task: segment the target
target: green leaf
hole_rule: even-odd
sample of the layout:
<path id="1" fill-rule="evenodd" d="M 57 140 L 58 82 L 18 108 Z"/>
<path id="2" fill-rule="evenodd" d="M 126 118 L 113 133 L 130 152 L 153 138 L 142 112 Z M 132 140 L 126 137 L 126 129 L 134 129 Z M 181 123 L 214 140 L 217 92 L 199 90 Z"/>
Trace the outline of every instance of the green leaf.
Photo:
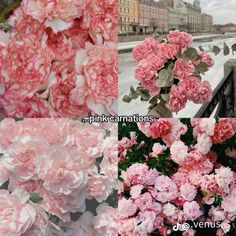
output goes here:
<path id="1" fill-rule="evenodd" d="M 167 80 L 168 78 L 168 71 L 166 69 L 162 69 L 158 74 L 159 79 L 162 80 Z"/>
<path id="2" fill-rule="evenodd" d="M 229 55 L 230 51 L 228 46 L 224 41 L 224 51 L 223 51 L 225 56 L 228 55 Z"/>
<path id="3" fill-rule="evenodd" d="M 149 102 L 152 106 L 153 105 L 157 104 L 158 95 L 157 95 L 153 97 L 152 97 Z"/>
<path id="4" fill-rule="evenodd" d="M 233 56 L 234 54 L 234 53 L 236 50 L 236 44 L 234 44 L 230 47 L 232 47 Z"/>
<path id="5" fill-rule="evenodd" d="M 127 103 L 130 103 L 132 99 L 130 96 L 126 95 L 123 97 L 123 101 Z"/>
<path id="6" fill-rule="evenodd" d="M 130 95 L 129 96 L 133 98 L 131 99 L 136 99 L 140 96 L 139 95 L 133 87 L 132 85 L 130 88 Z"/>
<path id="7" fill-rule="evenodd" d="M 39 194 L 40 193 L 35 192 L 31 193 L 30 198 L 30 199 L 32 202 L 37 203 L 41 200 L 42 200 L 42 199 Z"/>
<path id="8" fill-rule="evenodd" d="M 148 101 L 150 98 L 151 97 L 148 90 L 141 87 L 139 87 L 138 89 L 137 87 L 137 92 L 141 97 L 141 101 Z"/>
<path id="9" fill-rule="evenodd" d="M 196 49 L 192 47 L 190 47 L 185 51 L 184 56 L 191 60 L 196 60 L 197 59 L 199 55 Z"/>
<path id="10" fill-rule="evenodd" d="M 216 56 L 220 53 L 221 49 L 217 46 L 214 45 L 212 50 L 213 52 Z"/>
<path id="11" fill-rule="evenodd" d="M 169 99 L 169 94 L 161 94 L 161 97 L 166 103 Z"/>
<path id="12" fill-rule="evenodd" d="M 206 63 L 202 62 L 197 65 L 195 67 L 197 71 L 198 72 L 196 73 L 203 74 L 208 71 L 208 65 Z"/>

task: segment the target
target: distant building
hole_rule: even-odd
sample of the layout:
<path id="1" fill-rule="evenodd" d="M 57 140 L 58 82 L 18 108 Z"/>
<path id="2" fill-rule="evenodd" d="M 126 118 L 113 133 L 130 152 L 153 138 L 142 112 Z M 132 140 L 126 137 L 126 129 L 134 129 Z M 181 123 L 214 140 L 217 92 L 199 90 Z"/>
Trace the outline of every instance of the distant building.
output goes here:
<path id="1" fill-rule="evenodd" d="M 236 25 L 232 23 L 228 24 L 227 24 L 221 27 L 221 31 L 226 33 L 227 32 L 236 32 Z"/>
<path id="2" fill-rule="evenodd" d="M 139 9 L 138 5 L 139 5 L 138 0 L 119 0 L 119 10 L 118 8 L 119 14 L 119 33 L 138 32 L 139 32 L 139 14 L 138 9 Z"/>
<path id="3" fill-rule="evenodd" d="M 213 30 L 213 17 L 210 15 L 203 13 L 201 16 L 201 29 L 204 31 L 208 31 L 208 32 Z"/>
<path id="4" fill-rule="evenodd" d="M 201 30 L 201 10 L 200 1 L 198 0 L 194 0 L 193 4 L 192 4 L 185 2 L 185 4 L 187 12 L 187 31 L 190 32 L 200 32 Z"/>
<path id="5" fill-rule="evenodd" d="M 155 32 L 159 32 L 163 33 L 168 31 L 168 13 L 167 9 L 160 8 L 159 4 L 158 3 L 151 0 L 140 0 L 139 3 L 139 14 L 140 32 L 142 33 Z"/>

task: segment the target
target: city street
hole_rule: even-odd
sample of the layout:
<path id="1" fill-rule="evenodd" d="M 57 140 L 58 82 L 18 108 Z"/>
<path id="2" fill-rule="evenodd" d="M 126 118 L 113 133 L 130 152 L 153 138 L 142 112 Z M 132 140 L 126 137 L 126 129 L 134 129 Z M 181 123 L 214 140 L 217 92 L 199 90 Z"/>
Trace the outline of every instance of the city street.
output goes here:
<path id="1" fill-rule="evenodd" d="M 136 100 L 132 100 L 129 104 L 122 101 L 123 96 L 129 93 L 129 89 L 132 84 L 135 88 L 138 84 L 134 77 L 134 70 L 136 65 L 130 52 L 125 54 L 119 54 L 119 106 L 119 110 L 120 114 L 129 115 L 134 114 L 138 114 L 147 115 L 148 102 L 142 102 L 138 99 Z M 232 53 L 228 56 L 224 56 L 222 52 L 216 56 L 212 55 L 215 62 L 214 67 L 203 76 L 203 80 L 208 80 L 211 85 L 213 90 L 218 84 L 224 75 L 224 70 L 223 66 L 226 61 L 232 58 L 236 58 L 236 55 L 233 56 Z M 236 42 L 236 35 L 221 35 L 217 38 L 212 39 L 210 36 L 199 39 L 193 43 L 194 47 L 202 46 L 206 50 L 208 50 L 208 46 L 212 45 L 216 45 L 222 48 L 225 41 L 229 47 Z M 201 106 L 188 101 L 186 108 L 178 113 L 173 113 L 174 117 L 193 117 Z M 137 44 L 137 42 L 130 43 L 126 43 L 127 45 L 126 46 Z M 121 44 L 118 48 L 124 48 L 125 44 Z"/>

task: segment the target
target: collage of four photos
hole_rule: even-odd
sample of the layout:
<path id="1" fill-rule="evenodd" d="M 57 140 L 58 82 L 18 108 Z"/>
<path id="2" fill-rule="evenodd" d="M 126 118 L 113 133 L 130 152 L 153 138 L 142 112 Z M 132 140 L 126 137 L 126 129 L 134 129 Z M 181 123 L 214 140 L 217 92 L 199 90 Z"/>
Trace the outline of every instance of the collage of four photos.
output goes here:
<path id="1" fill-rule="evenodd" d="M 236 0 L 210 0 L 0 0 L 0 236 L 232 236 L 236 236 Z"/>

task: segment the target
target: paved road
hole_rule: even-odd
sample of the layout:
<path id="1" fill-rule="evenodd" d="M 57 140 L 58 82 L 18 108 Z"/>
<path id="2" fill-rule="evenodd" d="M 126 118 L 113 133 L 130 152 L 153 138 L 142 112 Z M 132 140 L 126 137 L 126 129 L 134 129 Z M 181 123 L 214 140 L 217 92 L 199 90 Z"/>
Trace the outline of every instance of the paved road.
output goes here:
<path id="1" fill-rule="evenodd" d="M 148 104 L 147 103 L 136 100 L 128 104 L 123 102 L 122 99 L 124 95 L 129 93 L 129 89 L 132 84 L 134 87 L 138 84 L 134 77 L 135 62 L 132 57 L 130 52 L 126 54 L 120 54 L 119 57 L 119 114 L 129 115 L 134 114 L 139 114 L 146 115 L 147 111 Z M 223 71 L 223 65 L 228 59 L 235 58 L 236 60 L 236 56 L 231 55 L 225 56 L 221 53 L 217 56 L 212 55 L 215 61 L 215 64 L 213 68 L 203 76 L 203 79 L 209 81 L 213 89 L 216 87 L 220 80 L 224 76 Z M 208 38 L 204 38 L 202 41 L 194 42 L 193 45 L 195 47 L 202 45 L 206 51 L 209 45 L 217 45 L 222 47 L 225 41 L 229 45 L 236 43 L 236 37 L 231 37 L 227 35 L 222 35 L 220 38 L 212 40 L 208 40 Z M 178 113 L 174 113 L 174 117 L 193 117 L 202 105 L 197 105 L 191 102 L 188 102 L 186 108 Z"/>

